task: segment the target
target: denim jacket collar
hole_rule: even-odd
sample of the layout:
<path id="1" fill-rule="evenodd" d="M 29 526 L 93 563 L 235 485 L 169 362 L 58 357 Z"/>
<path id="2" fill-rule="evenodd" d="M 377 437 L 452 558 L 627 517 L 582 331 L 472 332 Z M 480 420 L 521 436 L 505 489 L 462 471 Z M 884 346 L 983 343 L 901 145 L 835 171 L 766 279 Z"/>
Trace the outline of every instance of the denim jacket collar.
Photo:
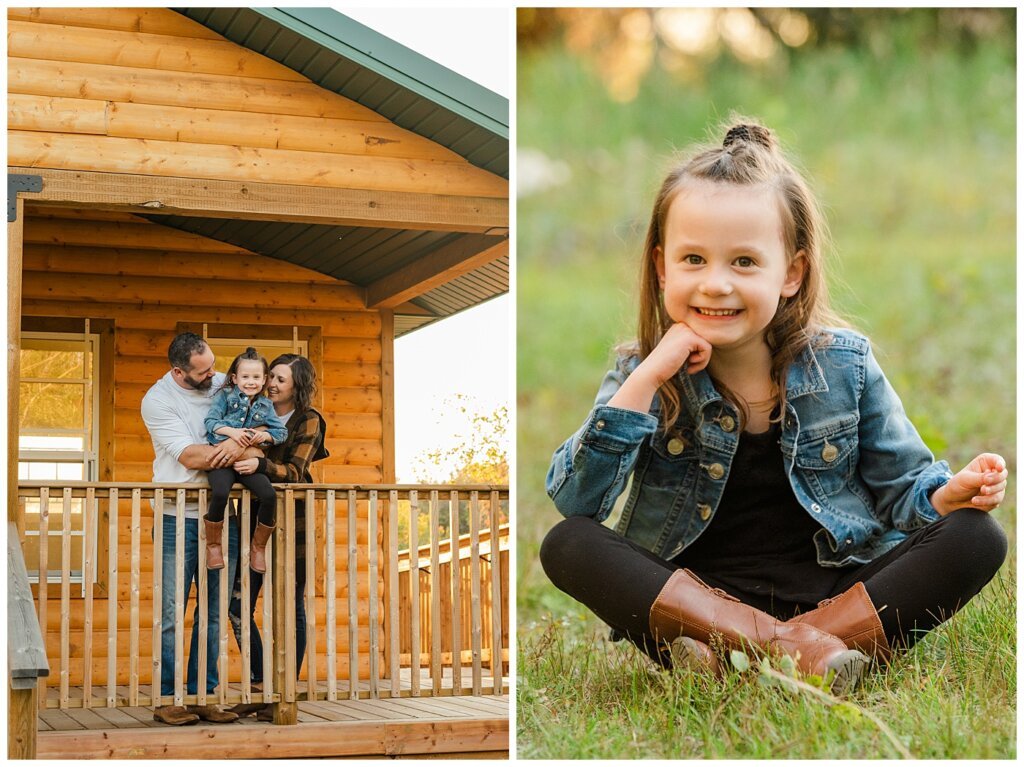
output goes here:
<path id="1" fill-rule="evenodd" d="M 811 346 L 807 346 L 790 367 L 787 375 L 786 386 L 787 401 L 804 395 L 829 391 L 823 372 Z M 679 376 L 688 406 L 691 413 L 700 413 L 707 405 L 723 399 L 714 387 L 710 376 L 706 369 L 691 376 L 682 371 Z"/>

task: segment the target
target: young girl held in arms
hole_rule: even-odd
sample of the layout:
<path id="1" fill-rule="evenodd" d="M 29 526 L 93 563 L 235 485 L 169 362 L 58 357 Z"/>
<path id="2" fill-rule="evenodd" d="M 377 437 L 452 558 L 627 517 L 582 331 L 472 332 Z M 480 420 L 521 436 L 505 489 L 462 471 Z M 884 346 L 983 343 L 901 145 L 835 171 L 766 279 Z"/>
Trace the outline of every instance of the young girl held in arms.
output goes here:
<path id="1" fill-rule="evenodd" d="M 225 384 L 214 397 L 205 421 L 209 442 L 215 445 L 230 437 L 243 446 L 280 444 L 287 438 L 287 429 L 276 413 L 273 404 L 265 395 L 269 372 L 266 360 L 259 355 L 254 347 L 250 347 L 234 359 L 227 373 Z M 259 501 L 258 524 L 252 536 L 250 551 L 250 567 L 261 574 L 266 570 L 265 547 L 275 526 L 276 508 L 276 494 L 268 477 L 260 473 L 240 474 L 232 467 L 210 470 L 207 474 L 211 490 L 211 498 L 205 523 L 208 569 L 220 569 L 225 567 L 221 543 L 224 515 L 231 487 L 237 481 L 250 490 Z"/>
<path id="2" fill-rule="evenodd" d="M 587 421 L 555 452 L 547 479 L 547 491 L 565 518 L 545 537 L 540 556 L 549 579 L 664 666 L 674 663 L 718 671 L 723 649 L 753 648 L 792 655 L 801 671 L 831 678 L 835 693 L 853 689 L 871 660 L 884 661 L 962 608 L 993 577 L 1006 556 L 1006 536 L 989 514 L 1003 500 L 1008 472 L 1000 455 L 982 453 L 957 474 L 933 459 L 880 369 L 866 338 L 840 324 L 828 310 L 822 266 L 823 220 L 803 178 L 781 154 L 772 131 L 743 122 L 729 129 L 721 146 L 701 151 L 671 172 L 661 186 L 648 230 L 642 267 L 638 343 L 620 351 L 616 369 L 607 374 Z M 601 525 L 632 474 L 631 491 L 615 532 Z"/>

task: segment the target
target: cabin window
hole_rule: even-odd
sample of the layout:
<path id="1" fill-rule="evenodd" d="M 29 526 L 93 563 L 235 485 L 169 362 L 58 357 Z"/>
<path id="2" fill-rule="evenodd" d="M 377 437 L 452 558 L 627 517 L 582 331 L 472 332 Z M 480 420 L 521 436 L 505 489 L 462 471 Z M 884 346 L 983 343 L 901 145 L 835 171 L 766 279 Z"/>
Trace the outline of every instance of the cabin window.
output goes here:
<path id="1" fill-rule="evenodd" d="M 216 369 L 220 372 L 226 372 L 234 358 L 245 351 L 247 347 L 253 346 L 269 363 L 280 354 L 295 353 L 308 357 L 308 342 L 304 339 L 287 339 L 231 338 L 221 338 L 210 336 L 205 338 L 216 358 Z"/>
<path id="2" fill-rule="evenodd" d="M 40 333 L 26 332 L 22 335 L 20 359 L 18 480 L 98 481 L 98 442 L 99 404 L 97 380 L 99 335 L 94 333 Z M 65 511 L 63 497 L 52 492 L 48 507 L 48 582 L 61 582 L 62 542 Z M 85 499 L 73 498 L 70 505 L 69 515 L 71 534 L 70 581 L 84 585 L 85 538 Z M 26 536 L 39 538 L 40 532 L 40 502 L 27 498 L 25 505 Z M 30 580 L 39 582 L 39 546 L 28 545 L 25 554 Z"/>

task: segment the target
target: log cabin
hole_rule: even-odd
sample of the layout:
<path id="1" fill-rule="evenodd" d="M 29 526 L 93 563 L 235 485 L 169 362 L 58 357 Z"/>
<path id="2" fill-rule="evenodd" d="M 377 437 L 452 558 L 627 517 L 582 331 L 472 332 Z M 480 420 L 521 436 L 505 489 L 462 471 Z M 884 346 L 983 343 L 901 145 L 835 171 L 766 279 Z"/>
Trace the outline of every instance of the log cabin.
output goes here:
<path id="1" fill-rule="evenodd" d="M 166 349 L 176 333 L 201 333 L 223 364 L 249 344 L 269 358 L 292 351 L 309 356 L 320 382 L 315 405 L 328 422 L 327 458 L 314 466 L 314 484 L 281 488 L 274 561 L 257 618 L 269 645 L 263 662 L 273 681 L 257 692 L 248 683 L 249 660 L 221 625 L 221 658 L 199 660 L 228 670 L 213 702 L 267 701 L 277 724 L 322 727 L 367 719 L 367 712 L 330 712 L 329 703 L 459 697 L 481 700 L 481 716 L 464 718 L 462 730 L 435 718 L 460 709 L 439 703 L 410 708 L 408 737 L 363 725 L 378 753 L 494 751 L 507 748 L 508 530 L 508 486 L 422 487 L 395 485 L 394 339 L 508 291 L 508 101 L 331 9 L 9 8 L 8 13 L 8 432 L 9 607 L 29 599 L 39 627 L 25 626 L 24 645 L 39 644 L 44 662 L 9 675 L 9 755 L 113 757 L 162 753 L 180 757 L 358 755 L 356 751 L 304 750 L 290 728 L 235 727 L 235 739 L 218 732 L 215 748 L 193 727 L 190 739 L 145 722 L 144 708 L 161 702 L 151 683 L 159 668 L 159 611 L 152 610 L 159 588 L 178 588 L 180 636 L 189 637 L 193 611 L 182 583 L 160 584 L 154 569 L 153 500 L 205 501 L 206 486 L 161 486 L 152 482 L 153 447 L 138 410 L 144 393 L 168 368 Z M 294 581 L 294 498 L 306 497 L 308 647 L 304 664 L 294 656 L 294 615 L 283 596 Z M 125 715 L 153 739 L 115 731 Z M 205 703 L 207 695 L 185 696 L 178 678 L 174 703 Z"/>

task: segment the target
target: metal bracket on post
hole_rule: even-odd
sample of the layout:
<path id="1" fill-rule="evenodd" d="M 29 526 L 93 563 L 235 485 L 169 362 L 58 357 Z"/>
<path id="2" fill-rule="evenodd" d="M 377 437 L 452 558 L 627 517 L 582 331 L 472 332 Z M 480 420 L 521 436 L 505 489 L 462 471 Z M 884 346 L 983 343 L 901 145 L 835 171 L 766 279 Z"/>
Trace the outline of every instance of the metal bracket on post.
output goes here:
<path id="1" fill-rule="evenodd" d="M 8 174 L 8 197 L 7 201 L 8 217 L 8 223 L 12 222 L 16 220 L 17 202 L 17 192 L 38 192 L 42 191 L 42 176 L 15 174 Z"/>

